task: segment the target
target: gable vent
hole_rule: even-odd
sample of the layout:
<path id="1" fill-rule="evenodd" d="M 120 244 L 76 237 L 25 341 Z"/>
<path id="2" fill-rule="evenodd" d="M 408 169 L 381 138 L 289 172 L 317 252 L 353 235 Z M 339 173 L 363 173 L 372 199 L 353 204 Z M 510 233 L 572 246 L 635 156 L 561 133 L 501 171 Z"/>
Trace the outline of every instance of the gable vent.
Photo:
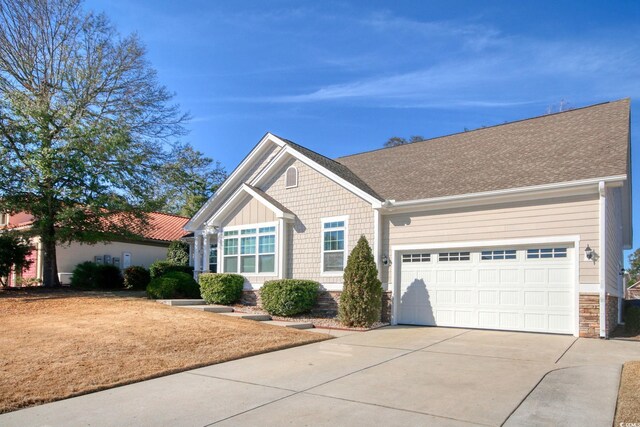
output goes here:
<path id="1" fill-rule="evenodd" d="M 285 179 L 285 186 L 286 188 L 290 188 L 297 187 L 298 185 L 298 171 L 296 167 L 295 166 L 291 166 L 286 170 Z"/>

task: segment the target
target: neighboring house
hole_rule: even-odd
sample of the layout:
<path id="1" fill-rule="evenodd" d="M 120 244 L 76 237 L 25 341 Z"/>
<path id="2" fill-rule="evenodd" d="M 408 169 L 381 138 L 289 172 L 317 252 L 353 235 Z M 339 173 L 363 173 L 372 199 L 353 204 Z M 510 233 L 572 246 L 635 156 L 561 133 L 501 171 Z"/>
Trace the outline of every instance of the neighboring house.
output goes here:
<path id="1" fill-rule="evenodd" d="M 628 299 L 640 299 L 640 281 L 638 281 L 633 284 L 626 289 L 626 294 L 625 298 Z"/>
<path id="2" fill-rule="evenodd" d="M 114 264 L 123 269 L 132 265 L 137 265 L 147 267 L 156 260 L 161 260 L 166 258 L 168 246 L 171 241 L 178 240 L 185 235 L 183 228 L 189 218 L 168 214 L 154 212 L 149 215 L 149 227 L 143 234 L 141 240 L 132 240 L 124 239 L 92 245 L 79 243 L 73 243 L 69 245 L 58 245 L 56 251 L 59 277 L 62 284 L 69 284 L 71 274 L 76 265 L 85 261 Z M 33 248 L 31 258 L 33 262 L 28 270 L 21 272 L 14 272 L 9 279 L 9 286 L 14 286 L 22 282 L 36 282 L 41 280 L 43 268 L 41 255 L 42 251 L 39 239 L 34 237 L 31 241 Z M 0 214 L 0 227 L 15 229 L 25 229 L 30 227 L 33 221 L 33 217 L 25 213 L 19 213 L 14 215 Z"/>
<path id="3" fill-rule="evenodd" d="M 392 323 L 546 332 L 605 338 L 620 320 L 623 250 L 631 246 L 630 103 L 627 99 L 359 154 L 333 160 L 268 132 L 210 199 L 184 227 L 194 234 L 191 245 L 195 271 L 235 272 L 246 276 L 245 291 L 254 293 L 265 281 L 276 278 L 316 279 L 329 291 L 340 293 L 347 256 L 362 234 L 370 241 L 383 285 L 392 304 Z"/>

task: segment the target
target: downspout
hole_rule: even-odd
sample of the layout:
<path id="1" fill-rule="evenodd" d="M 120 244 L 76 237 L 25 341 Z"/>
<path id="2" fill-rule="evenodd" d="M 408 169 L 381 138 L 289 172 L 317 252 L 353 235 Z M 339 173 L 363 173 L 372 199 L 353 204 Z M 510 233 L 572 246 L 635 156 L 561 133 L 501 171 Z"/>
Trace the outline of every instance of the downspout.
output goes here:
<path id="1" fill-rule="evenodd" d="M 600 338 L 607 338 L 606 323 L 606 259 L 607 255 L 606 246 L 606 212 L 606 187 L 604 181 L 600 181 L 598 186 L 599 192 L 599 243 L 600 255 L 598 260 L 599 264 L 599 320 Z"/>
<path id="2" fill-rule="evenodd" d="M 373 212 L 374 217 L 373 248 L 373 254 L 377 270 L 378 270 L 378 279 L 382 279 L 381 266 L 381 252 L 380 250 L 381 246 L 380 223 L 380 218 L 381 214 L 379 209 L 374 209 Z"/>

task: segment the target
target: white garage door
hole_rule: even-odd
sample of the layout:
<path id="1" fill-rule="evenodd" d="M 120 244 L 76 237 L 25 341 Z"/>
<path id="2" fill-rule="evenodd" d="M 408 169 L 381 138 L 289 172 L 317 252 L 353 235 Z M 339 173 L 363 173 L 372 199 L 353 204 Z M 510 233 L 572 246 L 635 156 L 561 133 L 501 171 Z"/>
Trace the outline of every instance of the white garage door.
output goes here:
<path id="1" fill-rule="evenodd" d="M 413 251 L 400 254 L 401 273 L 400 300 L 397 313 L 399 324 L 431 325 L 560 333 L 573 333 L 574 318 L 573 313 L 573 247 L 559 245 L 504 248 L 492 248 Z"/>

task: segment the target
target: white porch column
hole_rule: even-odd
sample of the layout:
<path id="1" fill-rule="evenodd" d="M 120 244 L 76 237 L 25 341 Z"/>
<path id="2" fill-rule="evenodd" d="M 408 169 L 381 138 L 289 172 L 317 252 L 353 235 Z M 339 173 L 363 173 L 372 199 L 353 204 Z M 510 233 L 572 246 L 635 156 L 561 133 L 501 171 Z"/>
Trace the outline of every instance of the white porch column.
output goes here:
<path id="1" fill-rule="evenodd" d="M 284 218 L 278 218 L 278 235 L 276 244 L 278 249 L 278 278 L 282 279 L 286 277 L 286 237 L 286 223 Z"/>
<path id="2" fill-rule="evenodd" d="M 205 231 L 203 236 L 203 240 L 202 263 L 202 272 L 209 271 L 209 264 L 210 242 L 210 235 L 208 231 Z"/>
<path id="3" fill-rule="evenodd" d="M 189 244 L 189 266 L 194 266 L 195 246 L 194 240 L 190 240 L 188 244 Z"/>
<path id="4" fill-rule="evenodd" d="M 195 248 L 194 257 L 194 275 L 197 279 L 197 275 L 201 272 L 202 266 L 201 268 L 202 254 L 202 236 L 201 232 L 196 232 L 194 238 L 194 250 Z"/>

